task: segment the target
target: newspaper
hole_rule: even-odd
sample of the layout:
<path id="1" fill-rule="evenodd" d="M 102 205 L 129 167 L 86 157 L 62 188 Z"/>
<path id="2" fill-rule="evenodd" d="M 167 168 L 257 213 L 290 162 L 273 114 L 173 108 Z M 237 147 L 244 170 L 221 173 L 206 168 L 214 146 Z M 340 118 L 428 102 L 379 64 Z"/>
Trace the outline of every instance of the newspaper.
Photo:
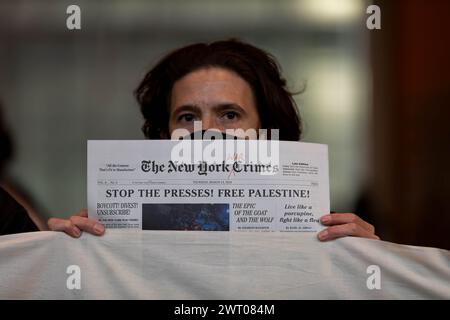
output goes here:
<path id="1" fill-rule="evenodd" d="M 146 230 L 194 230 L 217 231 L 292 231 L 315 232 L 322 229 L 319 217 L 330 212 L 328 166 L 328 150 L 326 145 L 308 143 L 260 140 L 192 140 L 176 141 L 170 140 L 106 141 L 90 140 L 88 144 L 88 217 L 98 220 L 108 228 L 130 228 Z"/>

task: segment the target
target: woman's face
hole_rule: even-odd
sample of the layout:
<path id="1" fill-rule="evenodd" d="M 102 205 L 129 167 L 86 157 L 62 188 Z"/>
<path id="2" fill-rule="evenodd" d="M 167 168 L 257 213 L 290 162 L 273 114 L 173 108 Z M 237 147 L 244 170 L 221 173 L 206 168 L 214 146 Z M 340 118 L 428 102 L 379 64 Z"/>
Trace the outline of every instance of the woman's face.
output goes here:
<path id="1" fill-rule="evenodd" d="M 175 82 L 171 93 L 169 123 L 169 132 L 172 133 L 176 129 L 180 128 L 187 129 L 191 134 L 194 130 L 194 121 L 202 121 L 202 130 L 215 129 L 219 130 L 223 132 L 227 129 L 254 129 L 256 130 L 260 128 L 260 121 L 253 93 L 249 84 L 235 73 L 219 67 L 211 67 L 192 72 Z"/>

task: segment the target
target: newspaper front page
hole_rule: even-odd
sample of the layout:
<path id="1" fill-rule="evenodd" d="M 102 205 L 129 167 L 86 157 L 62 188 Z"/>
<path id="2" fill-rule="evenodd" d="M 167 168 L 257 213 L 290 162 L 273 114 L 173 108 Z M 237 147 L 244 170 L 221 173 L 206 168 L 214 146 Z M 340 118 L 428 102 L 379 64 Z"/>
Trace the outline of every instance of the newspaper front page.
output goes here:
<path id="1" fill-rule="evenodd" d="M 96 219 L 109 228 L 130 228 L 146 230 L 193 230 L 216 231 L 292 231 L 315 232 L 322 229 L 319 217 L 330 212 L 328 162 L 328 150 L 326 145 L 308 143 L 260 140 L 193 140 L 175 141 L 171 140 L 105 141 L 88 141 L 88 209 L 89 217 Z"/>

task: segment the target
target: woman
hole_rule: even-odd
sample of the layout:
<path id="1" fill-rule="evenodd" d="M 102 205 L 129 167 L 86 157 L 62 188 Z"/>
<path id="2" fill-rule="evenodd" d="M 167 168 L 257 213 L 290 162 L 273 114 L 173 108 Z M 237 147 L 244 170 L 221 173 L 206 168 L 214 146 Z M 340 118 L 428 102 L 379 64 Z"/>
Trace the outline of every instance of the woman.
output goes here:
<path id="1" fill-rule="evenodd" d="M 279 129 L 279 140 L 298 141 L 301 136 L 301 121 L 292 95 L 286 88 L 286 81 L 282 78 L 278 64 L 272 56 L 264 51 L 249 44 L 236 40 L 226 40 L 208 44 L 202 43 L 194 44 L 174 51 L 161 60 L 153 69 L 149 71 L 135 92 L 144 118 L 143 132 L 148 139 L 168 139 L 175 130 L 182 128 L 194 132 L 194 121 L 202 121 L 202 130 L 217 129 L 223 132 L 227 129 Z M 345 236 L 354 236 L 379 239 L 375 234 L 373 226 L 351 213 L 335 213 L 322 216 L 320 221 L 328 227 L 317 235 L 322 242 Z M 66 220 L 53 218 L 47 222 L 51 230 L 63 231 L 74 237 L 79 237 L 83 231 L 102 236 L 105 230 L 101 224 L 94 220 L 88 218 L 86 209 Z"/>

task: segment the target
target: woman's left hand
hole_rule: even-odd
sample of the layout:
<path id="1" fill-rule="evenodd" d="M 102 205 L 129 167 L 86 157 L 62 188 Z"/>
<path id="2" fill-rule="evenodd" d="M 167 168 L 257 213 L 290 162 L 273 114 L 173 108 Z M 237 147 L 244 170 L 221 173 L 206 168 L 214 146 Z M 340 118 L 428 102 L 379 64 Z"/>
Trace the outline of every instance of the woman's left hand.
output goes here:
<path id="1" fill-rule="evenodd" d="M 361 237 L 380 240 L 380 238 L 375 234 L 375 230 L 374 226 L 366 222 L 353 213 L 331 213 L 333 214 L 328 214 L 321 217 L 320 220 L 323 225 L 327 226 L 329 227 L 318 233 L 318 240 L 323 241 L 333 240 L 341 237 L 350 236 Z"/>

